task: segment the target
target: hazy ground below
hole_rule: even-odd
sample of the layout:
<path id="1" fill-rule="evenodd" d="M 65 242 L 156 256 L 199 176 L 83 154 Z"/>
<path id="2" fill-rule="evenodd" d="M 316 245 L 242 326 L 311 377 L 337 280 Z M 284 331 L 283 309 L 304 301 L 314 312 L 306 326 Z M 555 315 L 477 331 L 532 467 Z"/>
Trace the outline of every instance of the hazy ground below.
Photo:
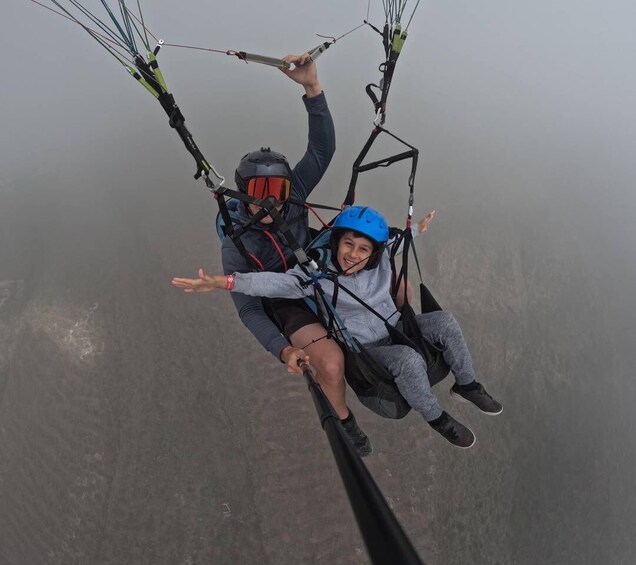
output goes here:
<path id="1" fill-rule="evenodd" d="M 197 266 L 219 269 L 218 243 L 213 232 L 214 201 L 202 191 L 181 188 L 156 190 L 158 179 L 147 176 L 132 186 L 126 179 L 135 163 L 123 161 L 112 174 L 55 174 L 18 178 L 0 187 L 0 563 L 10 565 L 48 564 L 367 563 L 367 557 L 311 399 L 301 379 L 290 378 L 239 324 L 228 295 L 187 296 L 169 286 L 171 276 L 194 274 Z M 430 564 L 630 564 L 636 552 L 633 425 L 634 302 L 629 300 L 635 275 L 611 237 L 578 230 L 578 218 L 588 212 L 576 202 L 565 202 L 542 214 L 540 199 L 517 209 L 503 205 L 497 194 L 474 196 L 450 191 L 438 198 L 439 218 L 418 244 L 430 284 L 440 301 L 460 318 L 481 379 L 506 407 L 502 415 L 492 419 L 449 399 L 450 378 L 436 387 L 442 405 L 473 428 L 479 441 L 471 451 L 456 450 L 434 435 L 416 413 L 399 422 L 381 420 L 351 400 L 359 420 L 374 442 L 375 454 L 365 462 L 424 560 Z"/>

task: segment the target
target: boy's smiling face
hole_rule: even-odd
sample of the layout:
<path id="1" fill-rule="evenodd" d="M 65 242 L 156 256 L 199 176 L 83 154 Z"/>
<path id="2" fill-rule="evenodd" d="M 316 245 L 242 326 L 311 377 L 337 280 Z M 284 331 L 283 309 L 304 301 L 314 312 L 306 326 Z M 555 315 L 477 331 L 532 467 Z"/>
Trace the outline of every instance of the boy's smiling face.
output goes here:
<path id="1" fill-rule="evenodd" d="M 369 258 L 374 252 L 374 245 L 371 240 L 352 231 L 346 231 L 339 239 L 337 251 L 337 259 L 338 263 L 344 272 L 349 275 L 364 269 L 367 263 Z"/>

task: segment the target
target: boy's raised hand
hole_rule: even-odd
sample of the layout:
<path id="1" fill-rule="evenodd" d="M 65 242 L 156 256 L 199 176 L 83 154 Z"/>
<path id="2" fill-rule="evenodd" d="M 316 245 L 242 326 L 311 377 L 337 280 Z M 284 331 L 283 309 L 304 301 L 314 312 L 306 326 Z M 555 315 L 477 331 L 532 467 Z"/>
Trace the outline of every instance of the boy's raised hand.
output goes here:
<path id="1" fill-rule="evenodd" d="M 428 227 L 428 225 L 432 220 L 434 217 L 436 212 L 435 210 L 431 210 L 423 219 L 419 221 L 417 225 L 418 231 L 420 233 L 427 231 Z"/>

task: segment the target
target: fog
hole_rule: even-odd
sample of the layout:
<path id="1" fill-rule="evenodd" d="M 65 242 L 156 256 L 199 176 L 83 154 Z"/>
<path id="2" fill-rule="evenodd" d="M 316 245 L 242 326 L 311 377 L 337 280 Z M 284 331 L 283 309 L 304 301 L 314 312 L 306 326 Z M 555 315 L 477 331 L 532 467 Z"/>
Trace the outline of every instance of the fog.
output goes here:
<path id="1" fill-rule="evenodd" d="M 186 296 L 170 286 L 171 276 L 193 276 L 199 266 L 220 272 L 220 246 L 213 227 L 217 204 L 202 183 L 194 180 L 195 165 L 155 100 L 80 28 L 30 2 L 12 0 L 3 12 L 0 100 L 4 111 L 0 148 L 0 564 L 368 563 L 367 555 L 304 381 L 288 375 L 242 326 L 227 295 Z M 384 421 L 347 396 L 376 453 L 364 461 L 426 564 L 632 564 L 636 553 L 634 462 L 636 323 L 635 191 L 636 81 L 631 75 L 636 7 L 629 2 L 543 1 L 525 3 L 421 2 L 397 67 L 385 127 L 420 149 L 415 206 L 417 217 L 436 208 L 436 219 L 417 245 L 427 283 L 443 306 L 457 315 L 474 357 L 478 377 L 504 405 L 503 415 L 490 419 L 449 398 L 450 377 L 435 388 L 442 405 L 474 430 L 478 441 L 470 451 L 457 450 L 436 436 L 416 413 L 400 421 Z M 307 135 L 301 88 L 276 70 L 220 54 L 165 47 L 159 53 L 160 66 L 202 152 L 229 180 L 244 153 L 268 144 L 295 162 L 303 153 Z M 149 30 L 169 42 L 282 56 L 316 46 L 318 34 L 340 36 L 366 18 L 367 2 L 154 2 L 142 5 Z M 383 53 L 379 36 L 366 26 L 338 41 L 318 61 L 318 71 L 336 126 L 338 151 L 311 201 L 339 206 L 348 185 L 352 163 L 372 128 L 373 110 L 363 87 L 378 80 Z M 407 208 L 407 164 L 361 176 L 356 202 L 380 208 L 394 225 L 403 225 Z M 402 150 L 385 138 L 374 151 L 375 157 Z M 371 22 L 382 24 L 381 3 L 372 1 Z"/>

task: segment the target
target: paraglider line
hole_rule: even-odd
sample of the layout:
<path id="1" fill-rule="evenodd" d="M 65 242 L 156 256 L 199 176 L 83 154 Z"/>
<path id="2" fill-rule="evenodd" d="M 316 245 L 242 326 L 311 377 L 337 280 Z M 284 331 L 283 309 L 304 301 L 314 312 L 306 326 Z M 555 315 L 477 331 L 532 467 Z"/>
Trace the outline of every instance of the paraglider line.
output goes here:
<path id="1" fill-rule="evenodd" d="M 181 44 L 167 43 L 163 43 L 164 46 L 167 46 L 183 48 L 213 52 L 229 55 L 236 55 L 239 53 L 235 51 L 220 50 L 218 49 L 200 47 Z"/>
<path id="2" fill-rule="evenodd" d="M 152 32 L 152 31 L 147 28 L 143 19 L 143 15 L 140 9 L 141 21 L 136 15 L 136 14 L 127 8 L 126 8 L 131 17 L 135 20 L 141 25 L 144 30 L 144 32 L 146 32 L 157 42 L 159 42 L 159 40 Z"/>

